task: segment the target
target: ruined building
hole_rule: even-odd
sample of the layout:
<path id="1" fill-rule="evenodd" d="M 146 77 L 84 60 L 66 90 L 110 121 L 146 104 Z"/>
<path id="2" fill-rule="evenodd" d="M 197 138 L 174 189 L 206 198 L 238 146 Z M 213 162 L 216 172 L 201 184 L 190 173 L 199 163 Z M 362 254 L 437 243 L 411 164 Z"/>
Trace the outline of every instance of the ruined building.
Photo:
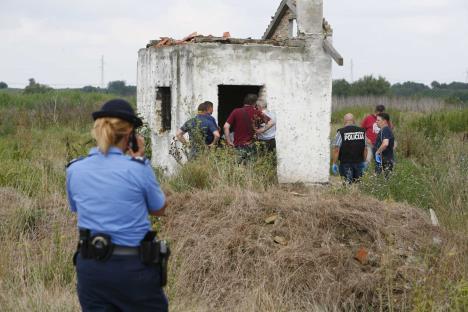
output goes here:
<path id="1" fill-rule="evenodd" d="M 269 109 L 277 114 L 277 134 L 278 178 L 281 183 L 326 183 L 329 178 L 329 141 L 331 108 L 332 58 L 341 65 L 343 61 L 331 44 L 332 31 L 329 25 L 323 18 L 323 0 L 283 0 L 262 39 L 233 39 L 226 32 L 223 37 L 203 36 L 195 34 L 178 41 L 168 38 L 150 42 L 146 48 L 140 50 L 138 57 L 137 102 L 139 112 L 149 124 L 153 135 L 153 164 L 162 167 L 172 174 L 177 168 L 177 163 L 169 153 L 176 130 L 196 111 L 197 105 L 207 100 L 214 103 L 214 116 L 218 121 L 221 128 L 232 110 L 243 105 L 242 98 L 248 93 L 257 93 L 268 102 Z"/>

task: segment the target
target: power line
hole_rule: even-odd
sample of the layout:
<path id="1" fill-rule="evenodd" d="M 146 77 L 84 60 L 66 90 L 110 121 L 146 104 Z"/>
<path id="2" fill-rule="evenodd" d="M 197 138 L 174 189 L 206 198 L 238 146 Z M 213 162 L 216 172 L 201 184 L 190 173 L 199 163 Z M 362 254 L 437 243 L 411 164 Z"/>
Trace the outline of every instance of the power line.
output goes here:
<path id="1" fill-rule="evenodd" d="M 105 87 L 104 82 L 105 84 L 104 79 L 104 55 L 102 55 L 101 58 L 101 88 L 104 88 Z"/>

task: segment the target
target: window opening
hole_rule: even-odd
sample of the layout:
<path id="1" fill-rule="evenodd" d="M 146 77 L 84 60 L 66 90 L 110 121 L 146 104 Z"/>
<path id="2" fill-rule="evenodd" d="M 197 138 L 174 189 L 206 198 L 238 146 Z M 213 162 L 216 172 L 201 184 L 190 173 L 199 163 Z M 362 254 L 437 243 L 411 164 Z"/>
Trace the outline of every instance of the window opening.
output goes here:
<path id="1" fill-rule="evenodd" d="M 298 28 L 297 21 L 298 20 L 294 19 L 292 21 L 292 38 L 297 38 L 298 36 Z"/>
<path id="2" fill-rule="evenodd" d="M 157 88 L 157 92 L 156 99 L 158 104 L 160 104 L 161 110 L 160 109 L 161 124 L 161 128 L 162 132 L 168 131 L 171 130 L 171 114 L 172 110 L 171 99 L 171 88 L 169 87 L 159 87 Z"/>

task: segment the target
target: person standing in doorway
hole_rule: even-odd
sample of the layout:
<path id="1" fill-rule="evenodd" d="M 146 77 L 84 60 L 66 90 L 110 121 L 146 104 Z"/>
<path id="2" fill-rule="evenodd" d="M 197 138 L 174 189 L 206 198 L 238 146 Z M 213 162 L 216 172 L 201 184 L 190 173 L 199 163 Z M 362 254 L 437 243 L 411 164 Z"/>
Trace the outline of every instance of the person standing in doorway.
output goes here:
<path id="1" fill-rule="evenodd" d="M 233 110 L 224 125 L 224 131 L 227 145 L 234 147 L 237 151 L 240 158 L 240 161 L 244 163 L 252 157 L 255 151 L 254 142 L 256 134 L 256 130 L 263 122 L 265 125 L 263 132 L 267 131 L 274 126 L 273 120 L 255 108 L 256 103 L 258 99 L 258 96 L 254 94 L 248 94 L 245 98 L 243 108 L 238 108 Z M 233 143 L 230 136 L 231 126 L 235 134 Z"/>
<path id="2" fill-rule="evenodd" d="M 341 176 L 344 177 L 346 182 L 351 184 L 358 181 L 362 177 L 364 169 L 364 165 L 367 155 L 365 131 L 364 129 L 356 126 L 355 123 L 354 117 L 351 113 L 344 115 L 344 127 L 338 130 L 335 139 L 334 145 L 332 170 L 334 174 L 340 173 Z M 337 164 L 339 160 L 339 169 Z"/>
<path id="3" fill-rule="evenodd" d="M 393 171 L 394 163 L 394 148 L 395 140 L 393 132 L 390 127 L 390 116 L 386 113 L 380 113 L 377 117 L 377 124 L 381 130 L 377 136 L 375 148 L 376 148 L 375 157 L 376 161 L 376 165 L 375 170 L 377 174 L 381 174 L 383 172 L 386 178 L 387 178 L 390 172 Z"/>
<path id="4" fill-rule="evenodd" d="M 267 130 L 265 130 L 266 126 L 264 123 L 261 128 L 257 129 L 257 137 L 260 142 L 265 148 L 267 152 L 276 152 L 276 142 L 275 138 L 276 134 L 276 115 L 272 112 L 267 110 L 267 104 L 265 100 L 257 100 L 257 108 L 265 115 L 270 118 L 273 122 L 273 126 Z"/>

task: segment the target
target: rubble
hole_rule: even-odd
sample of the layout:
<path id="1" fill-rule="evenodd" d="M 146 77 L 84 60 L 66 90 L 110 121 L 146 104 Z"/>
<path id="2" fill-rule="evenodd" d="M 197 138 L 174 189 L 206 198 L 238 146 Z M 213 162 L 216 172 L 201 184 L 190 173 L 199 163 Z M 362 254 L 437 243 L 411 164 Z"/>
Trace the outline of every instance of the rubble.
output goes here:
<path id="1" fill-rule="evenodd" d="M 230 32 L 224 32 L 222 37 L 218 37 L 210 35 L 207 36 L 194 32 L 180 40 L 172 38 L 166 37 L 161 37 L 160 40 L 152 40 L 147 44 L 147 48 L 153 47 L 156 48 L 160 48 L 168 46 L 181 45 L 188 44 L 213 43 L 236 44 L 259 44 L 277 46 L 304 47 L 306 42 L 302 39 L 286 39 L 282 40 L 272 39 L 262 40 L 264 39 L 259 39 L 245 38 L 247 39 L 232 38 Z"/>

